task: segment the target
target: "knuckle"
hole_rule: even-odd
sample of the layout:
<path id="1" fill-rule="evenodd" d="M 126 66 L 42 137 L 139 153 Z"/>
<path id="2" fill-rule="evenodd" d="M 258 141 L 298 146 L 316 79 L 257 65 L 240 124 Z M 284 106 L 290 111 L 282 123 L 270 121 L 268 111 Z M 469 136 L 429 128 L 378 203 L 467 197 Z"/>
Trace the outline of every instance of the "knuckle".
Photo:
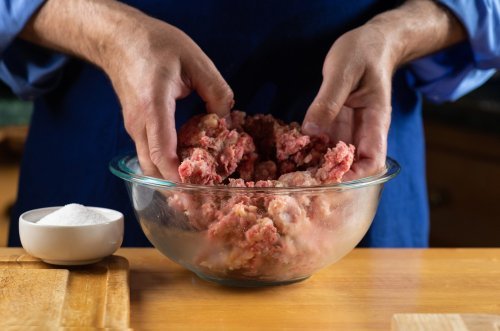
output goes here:
<path id="1" fill-rule="evenodd" d="M 149 156 L 153 164 L 158 165 L 162 163 L 163 161 L 163 155 L 162 151 L 160 147 L 156 145 L 151 145 L 149 151 Z"/>
<path id="2" fill-rule="evenodd" d="M 332 100 L 319 100 L 314 102 L 314 106 L 323 114 L 325 114 L 331 118 L 335 118 L 337 115 L 340 109 L 340 107 L 338 103 Z"/>

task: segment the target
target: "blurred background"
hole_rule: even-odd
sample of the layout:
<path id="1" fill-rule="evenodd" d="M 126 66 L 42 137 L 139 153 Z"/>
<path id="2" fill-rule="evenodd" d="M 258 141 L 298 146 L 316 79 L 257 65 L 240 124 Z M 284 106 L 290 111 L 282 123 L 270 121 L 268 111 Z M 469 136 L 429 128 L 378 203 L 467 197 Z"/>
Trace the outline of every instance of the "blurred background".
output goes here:
<path id="1" fill-rule="evenodd" d="M 424 112 L 427 146 L 427 159 L 429 200 L 431 209 L 431 233 L 430 242 L 432 247 L 476 247 L 493 246 L 500 247 L 500 75 L 498 74 L 481 88 L 455 102 L 441 105 L 425 104 Z M 20 163 L 32 109 L 31 103 L 18 100 L 11 93 L 9 89 L 0 82 L 0 247 L 6 245 L 9 222 L 10 209 L 15 201 Z"/>

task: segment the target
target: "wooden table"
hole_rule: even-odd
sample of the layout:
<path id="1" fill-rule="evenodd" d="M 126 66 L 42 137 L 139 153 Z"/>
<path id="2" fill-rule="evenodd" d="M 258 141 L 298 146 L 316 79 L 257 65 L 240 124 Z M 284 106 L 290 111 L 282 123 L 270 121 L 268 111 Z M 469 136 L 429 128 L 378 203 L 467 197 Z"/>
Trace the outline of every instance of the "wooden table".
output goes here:
<path id="1" fill-rule="evenodd" d="M 19 165 L 14 163 L 5 163 L 0 160 L 0 247 L 7 246 L 9 226 L 10 221 L 9 208 L 14 202 L 17 194 L 17 184 L 19 176 Z"/>
<path id="2" fill-rule="evenodd" d="M 130 261 L 131 309 L 131 327 L 137 330 L 354 330 L 390 330 L 391 315 L 398 313 L 500 313 L 500 249 L 356 249 L 340 262 L 317 273 L 307 281 L 285 286 L 254 289 L 241 289 L 224 287 L 203 281 L 190 272 L 173 263 L 153 249 L 120 249 L 117 254 L 125 257 Z M 1 248 L 0 255 L 23 253 L 22 249 L 11 249 Z"/>

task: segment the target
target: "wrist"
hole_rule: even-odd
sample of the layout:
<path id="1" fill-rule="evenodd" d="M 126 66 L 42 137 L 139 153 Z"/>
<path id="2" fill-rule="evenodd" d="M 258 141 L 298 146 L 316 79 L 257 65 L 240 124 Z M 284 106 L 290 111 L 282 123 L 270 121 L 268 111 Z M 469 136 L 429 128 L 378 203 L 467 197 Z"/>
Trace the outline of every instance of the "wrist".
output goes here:
<path id="1" fill-rule="evenodd" d="M 76 0 L 72 1 L 60 0 L 48 0 L 30 20 L 21 32 L 20 37 L 26 40 L 44 47 L 72 55 L 83 59 L 92 63 L 106 71 L 111 65 L 119 59 L 120 53 L 125 47 L 124 45 L 127 41 L 127 32 L 134 31 L 134 22 L 139 21 L 139 17 L 148 17 L 139 11 L 133 8 L 115 1 L 97 0 Z"/>
<path id="2" fill-rule="evenodd" d="M 149 16 L 131 7 L 124 6 L 126 9 L 120 12 L 116 11 L 112 13 L 112 17 L 107 18 L 108 23 L 103 40 L 95 54 L 98 54 L 98 66 L 112 78 L 123 73 L 123 70 L 130 70 L 132 66 L 138 68 L 147 61 L 146 58 L 169 42 L 164 37 L 173 35 L 176 31 L 171 30 L 175 28 L 163 22 Z"/>
<path id="3" fill-rule="evenodd" d="M 408 42 L 407 36 L 405 36 L 405 31 L 404 24 L 398 15 L 392 11 L 390 11 L 378 15 L 373 18 L 364 25 L 364 27 L 377 31 L 382 37 L 381 39 L 384 43 L 383 47 L 388 50 L 389 58 L 390 63 L 395 67 L 397 67 L 403 63 L 407 57 L 410 46 Z"/>
<path id="4" fill-rule="evenodd" d="M 138 10 L 122 4 L 118 4 L 119 8 L 113 8 L 107 12 L 102 12 L 102 20 L 106 22 L 99 32 L 92 35 L 93 40 L 91 42 L 92 48 L 85 57 L 91 62 L 95 64 L 108 74 L 112 74 L 119 67 L 131 57 L 130 53 L 137 47 L 134 47 L 141 39 L 140 33 L 143 29 L 143 22 L 150 18 Z"/>
<path id="5" fill-rule="evenodd" d="M 464 28 L 452 13 L 432 0 L 408 0 L 400 7 L 380 14 L 376 16 L 367 23 L 369 27 L 378 29 L 384 33 L 388 45 L 393 51 L 393 55 L 396 67 L 418 58 L 433 53 L 445 48 L 465 39 L 466 35 Z"/>

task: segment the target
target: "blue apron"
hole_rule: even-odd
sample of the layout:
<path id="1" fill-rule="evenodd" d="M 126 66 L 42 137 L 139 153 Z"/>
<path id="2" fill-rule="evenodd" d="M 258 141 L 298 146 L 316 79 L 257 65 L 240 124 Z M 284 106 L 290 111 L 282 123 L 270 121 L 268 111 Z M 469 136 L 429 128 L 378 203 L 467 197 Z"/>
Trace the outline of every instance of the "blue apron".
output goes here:
<path id="1" fill-rule="evenodd" d="M 397 1 L 368 0 L 362 1 L 232 1 L 226 0 L 204 1 L 188 0 L 182 1 L 126 1 L 148 14 L 177 26 L 188 34 L 210 57 L 235 92 L 236 108 L 252 113 L 271 113 L 287 121 L 302 121 L 305 111 L 320 87 L 323 61 L 329 48 L 340 35 L 362 24 L 378 13 L 394 7 Z M 18 199 L 12 214 L 13 223 L 10 229 L 9 246 L 20 246 L 17 224 L 18 216 L 26 210 L 75 202 L 120 210 L 125 214 L 126 224 L 124 246 L 150 246 L 136 220 L 123 182 L 108 171 L 108 163 L 114 156 L 134 151 L 134 144 L 125 131 L 119 103 L 105 74 L 91 65 L 72 58 L 66 65 L 57 88 L 37 99 L 22 164 Z M 393 113 L 387 152 L 401 164 L 402 170 L 398 177 L 386 185 L 374 223 L 362 242 L 363 246 L 391 246 L 422 247 L 428 244 L 428 211 L 425 182 L 424 151 L 420 96 L 411 87 L 410 75 L 403 69 L 396 73 L 393 82 Z M 194 95 L 178 102 L 176 114 L 177 126 L 196 113 L 204 112 L 203 103 Z"/>

